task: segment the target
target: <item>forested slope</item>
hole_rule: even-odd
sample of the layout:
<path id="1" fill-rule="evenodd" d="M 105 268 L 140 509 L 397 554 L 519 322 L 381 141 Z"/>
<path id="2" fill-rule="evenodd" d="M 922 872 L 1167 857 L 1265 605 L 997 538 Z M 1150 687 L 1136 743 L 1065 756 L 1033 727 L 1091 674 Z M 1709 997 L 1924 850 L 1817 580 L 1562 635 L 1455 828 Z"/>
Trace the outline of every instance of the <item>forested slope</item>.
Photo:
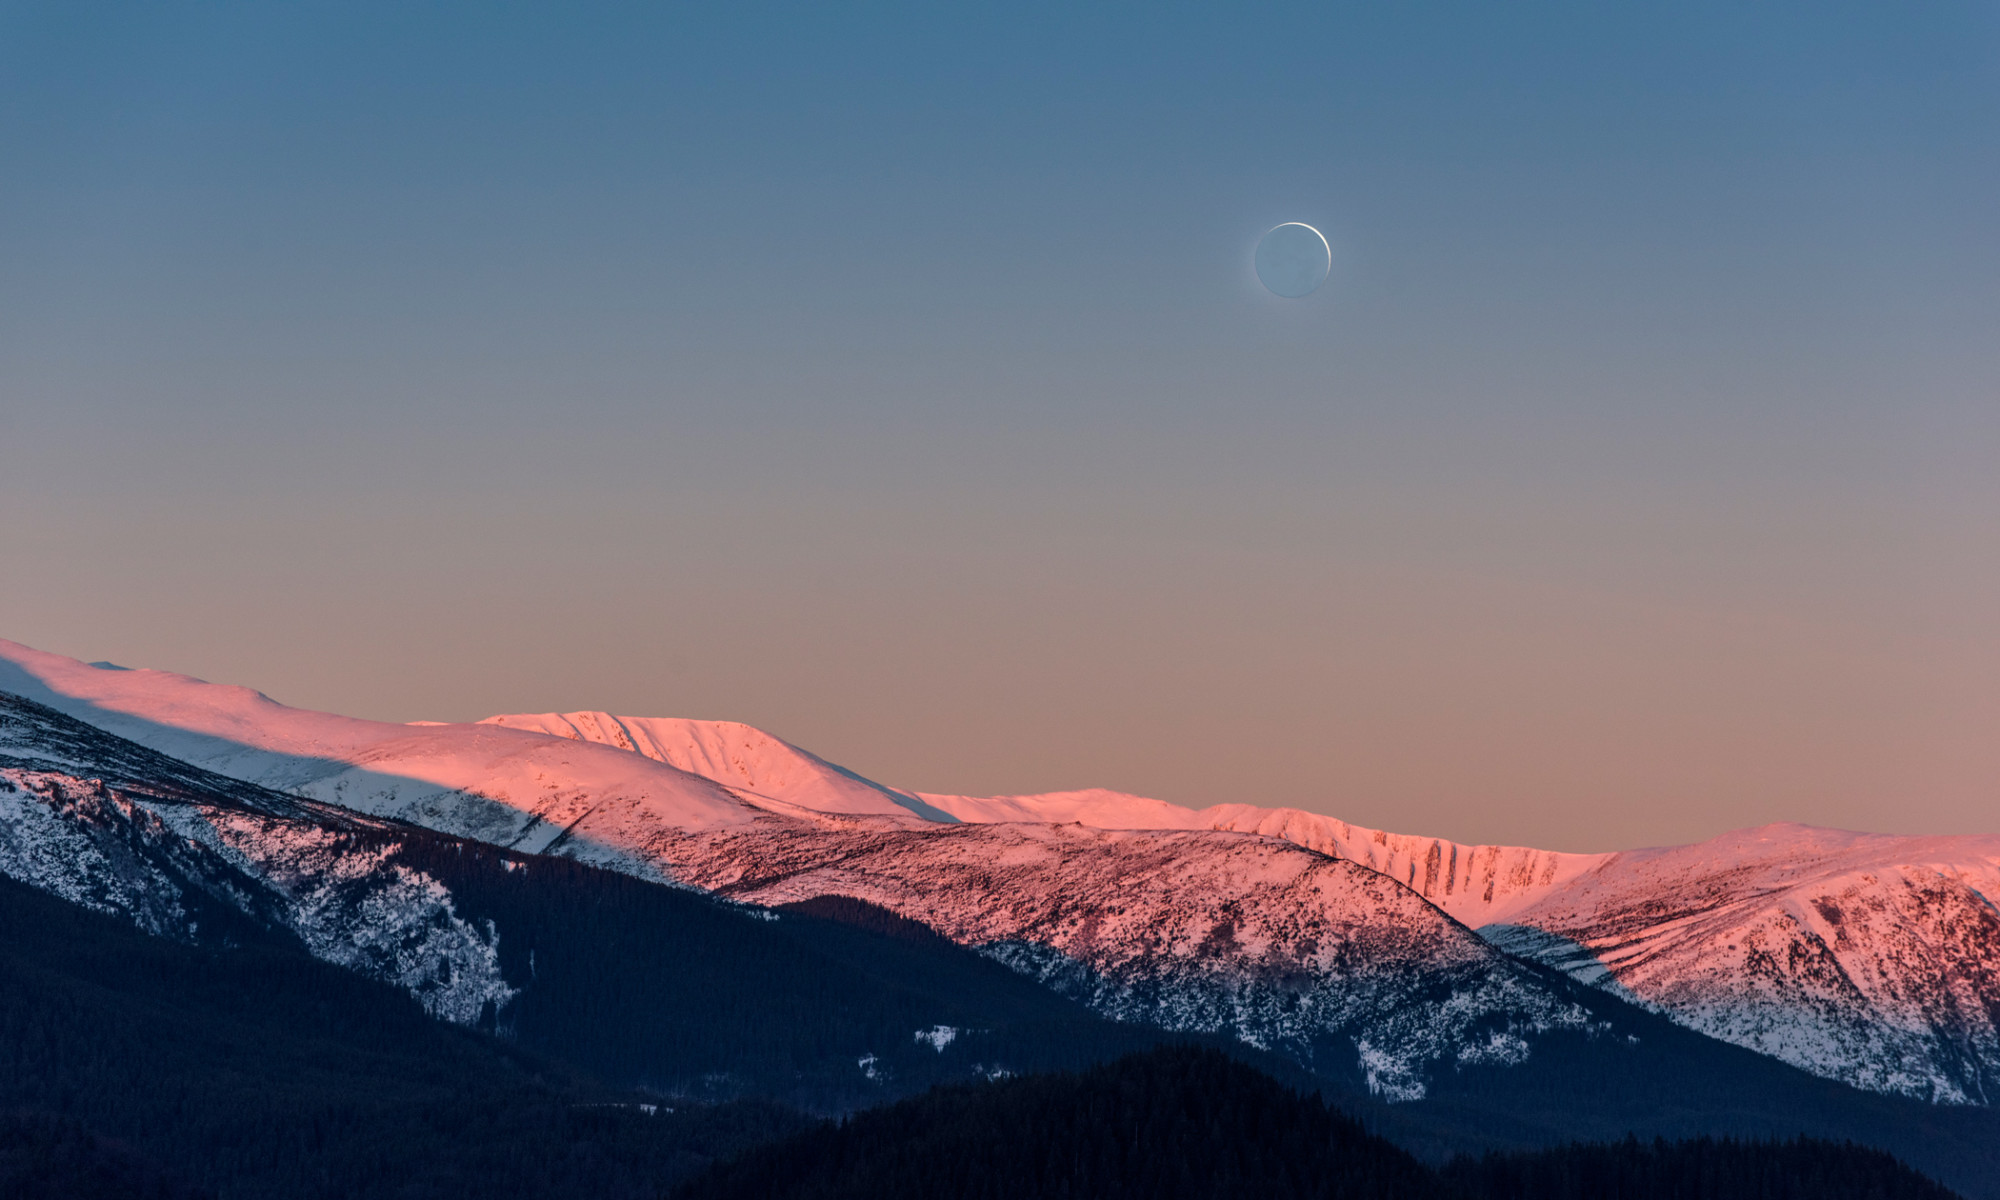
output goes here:
<path id="1" fill-rule="evenodd" d="M 1953 1193 L 1878 1150 L 1811 1140 L 1757 1143 L 1700 1139 L 1671 1144 L 1628 1142 L 1460 1160 L 1436 1172 L 1314 1096 L 1301 1095 L 1242 1063 L 1206 1049 L 1169 1046 L 1077 1073 L 1059 1073 L 990 1084 L 947 1087 L 746 1152 L 685 1184 L 675 1200 L 1132 1200 L 1952 1200 Z"/>

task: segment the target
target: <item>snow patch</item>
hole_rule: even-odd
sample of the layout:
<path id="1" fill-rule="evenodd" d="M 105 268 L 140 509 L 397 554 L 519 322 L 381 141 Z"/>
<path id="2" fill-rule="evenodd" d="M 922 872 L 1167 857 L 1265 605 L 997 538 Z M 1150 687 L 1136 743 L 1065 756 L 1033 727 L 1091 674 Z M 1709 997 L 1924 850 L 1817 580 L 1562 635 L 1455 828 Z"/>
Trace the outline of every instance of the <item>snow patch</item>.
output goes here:
<path id="1" fill-rule="evenodd" d="M 960 1030 L 948 1025 L 936 1025 L 929 1029 L 915 1031 L 914 1038 L 916 1042 L 929 1045 L 934 1051 L 941 1053 L 958 1037 Z"/>

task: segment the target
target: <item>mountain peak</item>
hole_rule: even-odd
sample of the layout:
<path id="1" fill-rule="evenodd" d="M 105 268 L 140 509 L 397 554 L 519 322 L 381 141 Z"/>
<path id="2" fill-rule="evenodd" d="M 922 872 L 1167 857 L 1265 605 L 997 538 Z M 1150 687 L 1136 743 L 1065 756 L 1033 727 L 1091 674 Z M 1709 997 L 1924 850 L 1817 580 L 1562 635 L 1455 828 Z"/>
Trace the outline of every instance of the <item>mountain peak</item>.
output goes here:
<path id="1" fill-rule="evenodd" d="M 710 780 L 754 802 L 769 801 L 823 813 L 885 816 L 951 823 L 958 819 L 913 793 L 885 786 L 827 761 L 775 735 L 741 722 L 686 718 L 617 716 L 603 711 L 580 711 L 563 713 L 505 714 L 485 718 L 480 724 L 533 732 L 565 739 L 614 747 Z"/>

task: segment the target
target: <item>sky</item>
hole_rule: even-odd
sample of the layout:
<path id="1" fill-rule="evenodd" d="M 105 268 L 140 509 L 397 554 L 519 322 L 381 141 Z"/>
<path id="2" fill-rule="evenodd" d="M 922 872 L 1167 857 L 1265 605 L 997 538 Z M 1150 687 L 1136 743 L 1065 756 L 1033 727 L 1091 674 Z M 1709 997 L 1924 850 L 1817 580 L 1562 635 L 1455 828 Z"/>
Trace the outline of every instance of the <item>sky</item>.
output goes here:
<path id="1" fill-rule="evenodd" d="M 1892 832 L 2000 832 L 2000 6 L 1940 4 L 856 5 L 0 3 L 0 635 L 46 650 L 252 685 L 287 703 L 394 721 L 574 709 L 745 720 L 894 786 L 977 795 L 1105 786 L 1177 802 L 1290 805 L 1402 832 L 1583 851 L 1684 841 L 1779 819 Z M 1262 292 L 1250 264 L 1259 235 L 1284 220 L 1321 228 L 1334 252 L 1328 284 L 1300 301 Z"/>

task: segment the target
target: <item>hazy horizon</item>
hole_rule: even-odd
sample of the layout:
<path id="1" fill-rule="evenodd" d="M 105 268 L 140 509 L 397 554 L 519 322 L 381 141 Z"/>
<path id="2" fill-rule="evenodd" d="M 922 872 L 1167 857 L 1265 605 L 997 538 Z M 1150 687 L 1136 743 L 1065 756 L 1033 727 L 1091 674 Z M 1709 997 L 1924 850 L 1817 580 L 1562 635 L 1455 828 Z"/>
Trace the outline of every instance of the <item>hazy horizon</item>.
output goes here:
<path id="1" fill-rule="evenodd" d="M 10 6 L 0 19 L 0 419 L 0 636 L 53 652 L 252 686 L 288 704 L 393 721 L 584 709 L 747 721 L 886 784 L 932 792 L 999 795 L 1102 786 L 1182 803 L 1291 805 L 1394 831 L 1580 851 L 1690 841 L 1778 819 L 1896 833 L 2000 833 L 2000 13 L 1978 3 L 1924 8 L 1693 5 L 1653 14 L 1553 5 L 1157 14 L 1141 9 L 784 10 L 665 15 L 617 4 L 538 12 L 442 6 Z M 1334 248 L 1327 286 L 1298 302 L 1261 292 L 1249 268 L 1257 237 L 1283 220 L 1317 225 Z"/>

